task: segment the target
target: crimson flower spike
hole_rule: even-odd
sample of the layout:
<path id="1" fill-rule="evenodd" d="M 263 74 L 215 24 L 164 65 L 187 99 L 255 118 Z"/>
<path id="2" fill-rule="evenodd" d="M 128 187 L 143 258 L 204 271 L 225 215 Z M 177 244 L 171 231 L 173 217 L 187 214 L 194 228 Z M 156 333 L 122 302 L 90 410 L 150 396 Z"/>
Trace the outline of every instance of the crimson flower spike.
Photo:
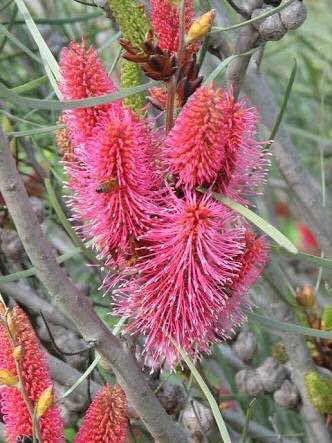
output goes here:
<path id="1" fill-rule="evenodd" d="M 242 203 L 248 203 L 248 196 L 257 193 L 257 187 L 264 182 L 268 162 L 260 143 L 254 139 L 257 127 L 257 118 L 254 109 L 246 108 L 243 102 L 236 102 L 231 92 L 227 92 L 221 89 L 214 90 L 212 86 L 201 86 L 190 98 L 180 113 L 173 128 L 168 135 L 165 141 L 165 162 L 170 173 L 174 175 L 176 180 L 176 186 L 191 190 L 200 185 L 210 187 Z"/>
<path id="2" fill-rule="evenodd" d="M 13 349 L 8 330 L 4 325 L 0 323 L 0 368 L 7 370 L 16 377 L 18 377 L 15 359 L 19 359 L 24 389 L 31 403 L 35 407 L 45 391 L 52 389 L 53 385 L 47 365 L 45 356 L 42 351 L 38 340 L 28 318 L 21 308 L 16 305 L 11 314 L 9 327 L 11 335 L 15 337 L 16 347 Z M 5 432 L 8 443 L 16 443 L 21 435 L 32 436 L 32 422 L 30 413 L 19 389 L 15 386 L 0 386 L 0 398 L 1 410 L 5 426 Z M 65 442 L 63 431 L 63 421 L 60 415 L 59 406 L 50 406 L 42 415 L 39 420 L 41 436 L 44 443 L 61 443 Z"/>
<path id="3" fill-rule="evenodd" d="M 126 438 L 127 430 L 127 403 L 124 391 L 118 386 L 112 387 L 106 384 L 99 392 L 94 399 L 86 413 L 77 435 L 74 440 L 74 443 L 124 443 Z"/>
<path id="4" fill-rule="evenodd" d="M 75 100 L 99 96 L 116 92 L 116 88 L 109 77 L 100 60 L 94 47 L 86 47 L 84 39 L 82 39 L 81 45 L 74 41 L 70 43 L 69 47 L 64 48 L 61 53 L 60 63 L 61 77 L 59 86 L 64 100 Z M 64 122 L 67 124 L 71 143 L 75 148 L 79 144 L 86 141 L 91 134 L 92 130 L 95 126 L 99 116 L 103 115 L 113 104 L 108 104 L 87 108 L 68 110 L 64 111 L 62 115 Z"/>
<path id="5" fill-rule="evenodd" d="M 171 0 L 150 0 L 151 21 L 154 32 L 158 39 L 158 44 L 160 48 L 174 53 L 177 52 L 179 44 L 179 10 L 177 7 L 180 2 Z M 192 23 L 194 15 L 193 0 L 185 0 L 185 31 L 188 31 Z"/>

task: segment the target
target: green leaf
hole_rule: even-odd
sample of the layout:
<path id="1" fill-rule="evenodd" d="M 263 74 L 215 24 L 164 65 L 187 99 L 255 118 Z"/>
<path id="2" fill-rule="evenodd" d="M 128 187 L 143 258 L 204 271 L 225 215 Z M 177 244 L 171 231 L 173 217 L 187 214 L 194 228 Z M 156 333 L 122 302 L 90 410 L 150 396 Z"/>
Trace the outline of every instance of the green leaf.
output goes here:
<path id="1" fill-rule="evenodd" d="M 252 410 L 253 406 L 256 401 L 256 398 L 253 398 L 250 402 L 248 407 L 247 410 L 245 422 L 243 430 L 241 437 L 240 443 L 244 443 L 247 441 L 247 437 L 249 426 L 250 418 L 251 420 Z"/>
<path id="2" fill-rule="evenodd" d="M 69 17 L 55 18 L 35 18 L 33 19 L 35 24 L 45 24 L 62 26 L 64 24 L 81 22 L 91 20 L 89 19 L 100 17 L 104 14 L 100 11 L 96 12 L 94 12 L 78 16 Z M 21 25 L 26 23 L 26 21 L 24 20 L 16 20 L 12 23 L 15 25 Z M 2 24 L 6 25 L 8 22 L 3 20 Z"/>
<path id="3" fill-rule="evenodd" d="M 14 44 L 24 52 L 31 58 L 38 63 L 43 65 L 43 61 L 28 48 L 21 42 L 15 36 L 15 35 L 8 31 L 6 27 L 1 24 L 0 25 L 0 31 Z"/>
<path id="4" fill-rule="evenodd" d="M 255 213 L 244 206 L 218 193 L 213 192 L 212 195 L 215 199 L 241 214 L 264 232 L 278 244 L 284 248 L 288 251 L 294 254 L 298 254 L 298 251 L 294 244 L 290 242 L 288 238 L 277 229 L 269 223 Z M 202 192 L 207 192 L 200 187 L 198 190 Z"/>
<path id="5" fill-rule="evenodd" d="M 36 268 L 32 267 L 28 269 L 23 271 L 18 271 L 18 272 L 7 275 L 0 276 L 0 284 L 5 283 L 16 281 L 20 279 L 31 277 L 36 275 Z M 61 255 L 56 258 L 56 261 L 60 264 L 78 255 L 82 252 L 80 248 L 76 247 L 71 250 Z"/>
<path id="6" fill-rule="evenodd" d="M 45 75 L 30 81 L 21 85 L 15 87 L 10 90 L 15 94 L 19 94 L 23 93 L 28 92 L 38 87 L 47 83 L 48 81 L 48 77 L 49 76 Z"/>
<path id="7" fill-rule="evenodd" d="M 97 260 L 93 253 L 89 250 L 78 236 L 68 220 L 58 200 L 54 189 L 49 179 L 45 179 L 45 185 L 46 189 L 50 202 L 56 213 L 62 225 L 74 244 L 76 246 L 80 248 L 83 254 L 89 261 L 102 265 L 102 263 Z"/>
<path id="8" fill-rule="evenodd" d="M 229 64 L 235 59 L 239 57 L 246 56 L 250 55 L 257 51 L 259 47 L 256 47 L 246 52 L 238 54 L 232 55 L 223 60 L 209 75 L 205 80 L 204 83 L 205 85 L 209 85 L 222 71 L 226 69 Z"/>
<path id="9" fill-rule="evenodd" d="M 145 91 L 154 86 L 157 86 L 161 83 L 157 81 L 150 81 L 150 82 L 130 88 L 122 89 L 115 93 L 83 99 L 70 101 L 45 100 L 19 96 L 6 87 L 0 82 L 0 98 L 7 99 L 11 102 L 23 107 L 28 107 L 28 108 L 49 110 L 58 111 L 62 111 L 68 109 L 86 108 L 109 103 Z"/>
<path id="10" fill-rule="evenodd" d="M 280 109 L 273 127 L 270 136 L 270 140 L 272 140 L 272 142 L 267 144 L 264 148 L 267 148 L 271 146 L 280 126 L 282 120 L 287 106 L 290 95 L 294 82 L 297 70 L 297 63 L 295 58 L 294 63 L 289 79 L 282 102 Z"/>
<path id="11" fill-rule="evenodd" d="M 55 84 L 53 80 L 60 81 L 60 70 L 57 62 L 55 58 L 48 47 L 36 25 L 28 9 L 25 4 L 24 0 L 15 0 L 15 1 L 20 12 L 21 13 L 32 36 L 39 49 L 42 59 L 44 66 L 48 66 L 52 74 L 46 72 L 48 75 L 52 85 L 54 86 Z M 56 85 L 54 90 L 60 98 L 60 93 Z M 54 79 L 51 77 L 54 76 Z"/>
<path id="12" fill-rule="evenodd" d="M 185 351 L 172 339 L 171 339 L 174 345 L 189 368 L 192 374 L 195 378 L 197 382 L 209 403 L 212 412 L 216 421 L 219 431 L 224 443 L 232 443 L 227 429 L 217 403 L 205 382 L 193 363 Z"/>
<path id="13" fill-rule="evenodd" d="M 28 130 L 18 131 L 7 132 L 6 134 L 7 136 L 11 136 L 15 138 L 42 134 L 46 133 L 53 132 L 59 129 L 65 128 L 67 126 L 64 124 L 59 124 L 61 125 L 44 126 L 46 127 L 32 129 Z"/>
<path id="14" fill-rule="evenodd" d="M 246 314 L 250 320 L 261 325 L 271 331 L 277 330 L 285 332 L 299 334 L 307 336 L 321 338 L 329 340 L 332 340 L 332 332 L 329 332 L 302 326 L 296 324 L 288 323 L 277 320 L 273 318 L 263 316 L 259 314 L 245 310 Z"/>
<path id="15" fill-rule="evenodd" d="M 279 253 L 283 254 L 288 257 L 292 259 L 295 259 L 309 264 L 316 267 L 320 267 L 332 270 L 332 259 L 328 258 L 320 257 L 307 254 L 299 252 L 295 254 L 291 253 L 287 250 L 280 248 L 281 249 L 277 249 Z"/>
<path id="16" fill-rule="evenodd" d="M 273 15 L 277 13 L 295 1 L 296 0 L 289 0 L 284 2 L 277 7 L 274 7 L 273 9 L 263 13 L 256 17 L 246 21 L 237 24 L 222 28 L 220 27 L 212 27 L 211 33 L 219 32 L 223 32 L 231 30 L 240 28 L 254 23 Z"/>
<path id="17" fill-rule="evenodd" d="M 85 381 L 85 380 L 97 366 L 101 359 L 101 357 L 98 353 L 95 358 L 89 366 L 84 372 L 68 390 L 63 394 L 61 398 L 60 398 L 54 403 L 60 403 L 74 391 L 79 385 Z"/>
<path id="18" fill-rule="evenodd" d="M 63 395 L 56 403 L 60 403 L 62 401 L 74 391 L 89 375 L 95 368 L 101 360 L 101 357 L 98 353 L 93 361 L 86 370 L 78 379 Z M 126 320 L 126 317 L 122 316 L 119 320 L 112 332 L 115 336 L 118 334 Z"/>

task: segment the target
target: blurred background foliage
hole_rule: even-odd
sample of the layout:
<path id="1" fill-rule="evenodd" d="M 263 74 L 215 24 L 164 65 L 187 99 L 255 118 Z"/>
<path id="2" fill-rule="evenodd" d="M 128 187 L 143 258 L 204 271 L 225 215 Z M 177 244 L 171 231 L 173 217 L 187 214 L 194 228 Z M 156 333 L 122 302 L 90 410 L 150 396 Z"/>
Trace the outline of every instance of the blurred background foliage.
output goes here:
<path id="1" fill-rule="evenodd" d="M 298 31 L 289 33 L 279 42 L 269 42 L 266 46 L 260 69 L 267 74 L 270 85 L 277 100 L 281 102 L 295 57 L 298 64 L 296 79 L 290 97 L 284 121 L 303 162 L 317 178 L 323 189 L 327 206 L 330 201 L 332 178 L 332 3 L 328 0 L 306 0 L 308 19 Z M 76 245 L 70 238 L 63 225 L 65 217 L 70 215 L 65 205 L 65 178 L 54 136 L 54 130 L 59 116 L 56 112 L 24 108 L 8 103 L 0 102 L 0 117 L 1 125 L 11 137 L 11 145 L 20 171 L 24 176 L 29 194 L 43 200 L 45 212 L 43 227 L 59 255 L 68 253 L 74 255 L 65 262 L 66 269 L 76 283 L 80 285 L 92 299 L 98 312 L 107 323 L 113 326 L 116 321 L 109 313 L 110 300 L 108 296 L 103 297 L 98 291 L 103 275 L 90 258 L 75 252 Z M 26 2 L 46 42 L 58 60 L 61 49 L 74 39 L 79 41 L 83 36 L 87 42 L 95 45 L 114 81 L 119 85 L 119 67 L 116 63 L 120 54 L 117 31 L 99 9 L 71 0 L 32 0 Z M 13 1 L 1 0 L 0 5 L 0 81 L 15 93 L 41 99 L 54 97 L 54 92 L 48 81 L 35 44 Z M 301 221 L 289 191 L 272 162 L 269 184 L 262 209 L 264 217 L 281 230 L 302 250 L 316 255 L 320 254 L 316 240 L 306 225 Z M 230 345 L 226 344 L 219 348 L 215 347 L 213 354 L 199 363 L 199 369 L 219 401 L 220 408 L 226 411 L 236 410 L 235 402 L 246 415 L 251 397 L 240 393 L 233 377 L 237 371 L 229 357 Z M 296 410 L 292 411 L 277 405 L 270 394 L 259 395 L 251 410 L 251 418 L 274 434 L 276 439 L 267 441 L 305 441 L 303 424 Z M 306 284 L 315 287 L 322 307 L 331 297 L 331 276 L 305 265 L 288 266 L 287 271 L 294 287 Z M 279 337 L 251 319 L 243 329 L 253 332 L 259 344 L 249 367 L 255 368 L 273 353 L 274 345 L 279 341 Z M 174 374 L 162 373 L 160 379 L 183 387 L 186 399 L 204 401 L 202 393 L 192 380 L 188 370 Z M 67 438 L 70 442 L 79 421 L 68 420 Z M 201 441 L 218 442 L 219 436 L 213 431 L 207 437 L 203 429 Z M 136 441 L 150 441 L 138 426 L 134 430 Z M 0 214 L 2 226 L 11 226 L 5 209 L 2 205 Z M 46 191 L 44 184 L 45 177 L 49 177 L 55 196 Z M 256 296 L 264 297 L 264 282 L 254 288 Z M 22 272 L 30 266 L 27 259 L 23 257 L 20 269 L 13 270 Z M 13 272 L 2 257 L 2 274 Z M 33 276 L 29 280 L 30 286 L 43 290 Z M 55 209 L 55 200 L 59 203 L 63 213 L 60 218 Z M 12 35 L 26 46 L 23 50 L 13 40 Z M 175 414 L 178 420 L 182 419 L 183 411 Z M 75 415 L 75 420 L 79 420 L 80 412 Z M 235 442 L 239 434 L 234 433 Z M 242 367 L 239 358 L 236 363 Z M 265 441 L 258 438 L 251 441 Z M 31 52 L 27 56 L 26 47 Z"/>

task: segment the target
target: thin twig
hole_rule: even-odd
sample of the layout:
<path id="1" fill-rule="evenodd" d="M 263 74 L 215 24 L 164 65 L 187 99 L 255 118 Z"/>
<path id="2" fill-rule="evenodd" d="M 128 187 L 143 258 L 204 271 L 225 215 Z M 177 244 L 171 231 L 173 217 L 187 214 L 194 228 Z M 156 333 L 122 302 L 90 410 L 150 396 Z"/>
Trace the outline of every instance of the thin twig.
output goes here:
<path id="1" fill-rule="evenodd" d="M 51 341 L 51 343 L 56 352 L 58 352 L 60 355 L 71 356 L 79 355 L 88 351 L 90 351 L 93 349 L 93 345 L 88 346 L 84 349 L 74 352 L 67 352 L 60 349 L 56 343 L 53 335 L 46 319 L 41 309 L 39 312 L 46 328 Z"/>
<path id="2" fill-rule="evenodd" d="M 240 15 L 247 20 L 250 19 L 250 16 L 246 10 L 239 6 L 232 0 L 227 0 L 228 4 Z"/>

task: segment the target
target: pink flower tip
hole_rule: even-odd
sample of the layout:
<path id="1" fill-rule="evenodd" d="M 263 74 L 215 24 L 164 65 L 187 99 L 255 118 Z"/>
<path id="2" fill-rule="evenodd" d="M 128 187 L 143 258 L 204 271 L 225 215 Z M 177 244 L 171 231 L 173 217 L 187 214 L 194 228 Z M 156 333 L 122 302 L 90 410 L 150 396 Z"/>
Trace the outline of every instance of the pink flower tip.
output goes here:
<path id="1" fill-rule="evenodd" d="M 94 399 L 86 413 L 77 435 L 74 440 L 74 443 L 124 443 L 126 438 L 128 417 L 126 396 L 123 390 L 118 386 L 111 387 L 110 385 L 105 385 L 99 392 Z"/>
<path id="2" fill-rule="evenodd" d="M 61 78 L 59 86 L 64 100 L 75 100 L 99 96 L 112 93 L 116 91 L 116 89 L 103 66 L 93 45 L 87 48 L 83 38 L 81 44 L 73 41 L 68 46 L 62 50 L 60 61 Z M 103 115 L 112 104 L 101 105 L 90 108 L 86 108 L 69 110 L 63 112 L 63 119 L 68 127 L 71 141 L 74 147 L 87 140 L 96 124 L 100 115 Z"/>

